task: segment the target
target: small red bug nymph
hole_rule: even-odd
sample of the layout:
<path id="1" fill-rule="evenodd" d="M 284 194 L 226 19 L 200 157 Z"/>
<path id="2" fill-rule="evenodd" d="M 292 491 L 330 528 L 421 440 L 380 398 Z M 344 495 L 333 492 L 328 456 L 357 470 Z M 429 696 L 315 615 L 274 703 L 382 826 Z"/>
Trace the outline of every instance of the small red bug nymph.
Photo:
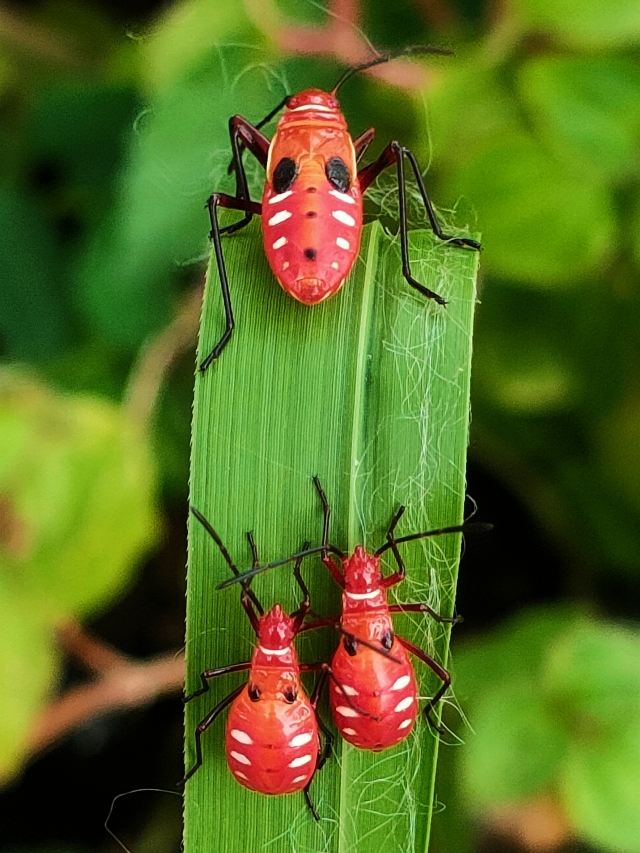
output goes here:
<path id="1" fill-rule="evenodd" d="M 266 614 L 247 582 L 242 581 L 241 601 L 258 639 L 251 661 L 201 672 L 202 687 L 185 698 L 185 703 L 209 690 L 209 680 L 227 673 L 249 670 L 249 681 L 234 690 L 213 708 L 197 727 L 195 735 L 196 762 L 184 777 L 185 783 L 202 764 L 201 737 L 223 710 L 231 704 L 227 723 L 225 749 L 228 766 L 235 779 L 243 786 L 266 795 L 279 795 L 302 791 L 315 819 L 320 820 L 309 795 L 309 789 L 315 773 L 325 762 L 330 752 L 332 737 L 317 714 L 316 706 L 327 673 L 321 676 L 310 698 L 305 694 L 299 672 L 320 669 L 321 665 L 299 665 L 293 643 L 310 608 L 308 591 L 300 575 L 301 557 L 295 564 L 294 573 L 304 597 L 299 609 L 289 617 L 277 604 Z M 216 543 L 235 577 L 239 573 L 215 530 L 195 508 L 191 507 L 192 512 Z M 259 563 L 254 538 L 248 533 L 256 567 Z M 320 749 L 319 727 L 325 736 L 325 750 Z"/>
<path id="2" fill-rule="evenodd" d="M 405 612 L 428 612 L 437 622 L 453 624 L 460 620 L 440 616 L 425 603 L 388 604 L 386 590 L 404 580 L 406 570 L 397 545 L 404 542 L 444 534 L 489 529 L 491 525 L 465 524 L 395 538 L 394 531 L 404 511 L 402 506 L 394 515 L 387 533 L 387 542 L 372 555 L 363 546 L 357 546 L 351 557 L 329 544 L 330 505 L 316 476 L 314 482 L 323 505 L 324 519 L 322 546 L 303 551 L 289 559 L 320 552 L 324 563 L 343 590 L 342 615 L 305 624 L 304 631 L 339 621 L 343 638 L 331 661 L 330 702 L 334 721 L 343 738 L 358 748 L 380 751 L 398 744 L 412 731 L 418 712 L 418 692 L 414 671 L 407 652 L 421 659 L 441 681 L 442 685 L 423 710 L 427 720 L 437 731 L 442 732 L 431 713 L 450 685 L 450 674 L 431 657 L 408 640 L 395 634 L 391 614 Z M 398 565 L 398 570 L 385 578 L 381 572 L 380 557 L 390 548 Z M 285 560 L 252 569 L 238 577 L 242 581 Z M 219 585 L 226 586 L 235 579 Z"/>
<path id="3" fill-rule="evenodd" d="M 374 162 L 358 170 L 358 162 L 374 138 L 375 132 L 371 127 L 353 141 L 335 95 L 341 85 L 358 72 L 407 53 L 428 53 L 451 54 L 450 50 L 430 46 L 409 48 L 395 54 L 385 54 L 345 72 L 331 92 L 310 89 L 286 98 L 255 127 L 238 114 L 229 120 L 229 130 L 233 158 L 231 167 L 236 177 L 236 194 L 213 193 L 208 201 L 211 223 L 210 237 L 213 243 L 220 280 L 226 323 L 224 334 L 199 367 L 203 371 L 219 356 L 230 339 L 234 326 L 233 312 L 220 235 L 233 233 L 248 224 L 254 214 L 261 215 L 265 250 L 272 271 L 284 290 L 297 300 L 308 305 L 320 303 L 337 292 L 350 272 L 359 251 L 363 218 L 362 196 L 383 170 L 395 164 L 397 170 L 400 235 L 403 276 L 411 287 L 442 305 L 446 304 L 443 298 L 417 281 L 411 274 L 408 246 L 404 160 L 408 159 L 415 176 L 430 226 L 437 237 L 458 247 L 479 250 L 481 245 L 473 239 L 454 237 L 443 232 L 425 188 L 417 161 L 412 151 L 392 141 Z M 267 171 L 262 203 L 251 201 L 242 159 L 243 148 L 247 148 Z M 245 216 L 236 223 L 221 228 L 218 222 L 218 207 L 243 211 Z M 258 130 L 284 108 L 271 142 Z"/>

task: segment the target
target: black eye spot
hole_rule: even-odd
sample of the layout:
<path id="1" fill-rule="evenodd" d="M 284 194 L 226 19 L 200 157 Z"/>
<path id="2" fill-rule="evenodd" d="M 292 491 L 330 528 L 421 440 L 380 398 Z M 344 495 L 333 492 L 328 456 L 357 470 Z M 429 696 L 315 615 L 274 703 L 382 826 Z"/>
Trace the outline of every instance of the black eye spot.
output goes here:
<path id="1" fill-rule="evenodd" d="M 344 647 L 347 652 L 350 656 L 355 656 L 357 652 L 357 647 L 358 645 L 356 639 L 352 636 L 348 635 L 345 636 L 343 641 Z"/>
<path id="2" fill-rule="evenodd" d="M 278 194 L 285 192 L 291 188 L 297 176 L 298 170 L 294 161 L 290 158 L 282 158 L 275 168 L 272 181 L 274 190 Z"/>
<path id="3" fill-rule="evenodd" d="M 256 686 L 250 685 L 248 689 L 248 693 L 249 697 L 252 702 L 257 702 L 260 698 L 260 691 Z"/>
<path id="4" fill-rule="evenodd" d="M 311 248 L 308 248 L 304 250 L 304 254 L 305 258 L 311 261 L 315 261 L 317 256 L 317 252 L 316 250 Z"/>
<path id="5" fill-rule="evenodd" d="M 346 193 L 350 186 L 351 180 L 348 168 L 342 159 L 338 157 L 334 157 L 328 161 L 325 170 L 327 178 L 334 188 L 341 192 Z"/>
<path id="6" fill-rule="evenodd" d="M 387 650 L 391 649 L 393 645 L 394 639 L 393 633 L 387 630 L 382 636 L 380 641 L 382 646 Z"/>
<path id="7" fill-rule="evenodd" d="M 284 698 L 287 703 L 292 704 L 297 697 L 297 693 L 291 687 L 284 692 Z"/>

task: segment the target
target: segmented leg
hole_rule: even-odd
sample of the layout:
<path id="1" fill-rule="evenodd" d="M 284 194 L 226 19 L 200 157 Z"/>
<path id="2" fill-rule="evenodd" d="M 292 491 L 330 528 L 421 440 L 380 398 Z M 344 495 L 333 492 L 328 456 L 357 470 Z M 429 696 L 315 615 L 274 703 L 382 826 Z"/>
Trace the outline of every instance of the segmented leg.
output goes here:
<path id="1" fill-rule="evenodd" d="M 251 662 L 246 662 L 227 666 L 215 669 L 207 670 L 200 674 L 200 678 L 203 686 L 182 699 L 185 705 L 195 698 L 209 691 L 210 687 L 209 680 L 224 674 L 248 670 L 251 666 Z"/>
<path id="2" fill-rule="evenodd" d="M 449 617 L 443 617 L 435 611 L 428 605 L 423 603 L 398 603 L 400 604 L 389 605 L 389 613 L 416 612 L 427 613 L 437 622 L 443 624 L 449 624 L 454 625 L 463 621 L 463 616 Z"/>
<path id="3" fill-rule="evenodd" d="M 265 168 L 266 166 L 270 141 L 241 116 L 233 116 L 229 122 L 233 169 L 236 179 L 236 197 L 221 193 L 213 193 L 207 201 L 211 223 L 210 238 L 213 242 L 219 276 L 225 314 L 225 330 L 221 338 L 201 364 L 200 369 L 203 373 L 214 360 L 218 358 L 229 340 L 235 326 L 225 265 L 220 240 L 221 235 L 234 233 L 247 225 L 254 214 L 261 215 L 261 204 L 251 201 L 242 156 L 242 148 L 247 148 Z M 218 206 L 243 211 L 245 215 L 240 221 L 220 228 L 217 215 Z"/>
<path id="4" fill-rule="evenodd" d="M 212 710 L 199 724 L 196 729 L 195 735 L 196 751 L 196 763 L 185 775 L 182 781 L 182 784 L 186 783 L 194 774 L 202 764 L 202 755 L 201 738 L 203 734 L 215 720 L 224 709 L 241 693 L 246 684 L 242 684 L 233 691 L 212 709 Z"/>
<path id="5" fill-rule="evenodd" d="M 319 822 L 320 818 L 311 798 L 310 793 L 310 787 L 314 779 L 316 774 L 324 765 L 330 756 L 333 747 L 334 737 L 330 730 L 325 725 L 317 709 L 317 705 L 328 676 L 328 672 L 323 670 L 315 686 L 310 698 L 310 702 L 315 712 L 317 724 L 323 735 L 324 739 L 324 748 L 319 751 L 315 768 L 313 773 L 303 791 L 306 802 L 315 820 Z"/>
<path id="6" fill-rule="evenodd" d="M 451 680 L 450 674 L 432 658 L 422 650 L 406 639 L 396 635 L 397 640 L 412 654 L 416 656 L 426 664 L 443 683 L 441 687 L 427 704 L 424 710 L 424 713 L 429 725 L 441 734 L 445 733 L 444 727 L 440 726 L 437 722 L 431 715 L 431 713 L 450 686 Z"/>
<path id="7" fill-rule="evenodd" d="M 397 168 L 397 174 L 401 248 L 403 275 L 410 286 L 440 304 L 445 306 L 446 302 L 441 296 L 422 285 L 412 276 L 409 259 L 406 191 L 404 165 L 404 157 L 408 159 L 412 167 L 432 230 L 439 239 L 459 247 L 480 250 L 481 246 L 478 242 L 469 238 L 461 238 L 446 234 L 441 228 L 425 187 L 416 158 L 410 150 L 393 141 L 385 148 L 376 161 L 360 170 L 358 176 L 361 192 L 365 192 L 382 171 L 395 163 Z"/>
<path id="8" fill-rule="evenodd" d="M 242 588 L 241 603 L 249 619 L 255 633 L 258 634 L 259 615 L 263 615 L 264 610 L 255 594 L 250 588 L 250 581 L 240 581 Z M 240 571 L 237 569 L 220 537 L 205 517 L 191 504 L 190 510 L 216 544 L 235 578 L 240 578 Z"/>

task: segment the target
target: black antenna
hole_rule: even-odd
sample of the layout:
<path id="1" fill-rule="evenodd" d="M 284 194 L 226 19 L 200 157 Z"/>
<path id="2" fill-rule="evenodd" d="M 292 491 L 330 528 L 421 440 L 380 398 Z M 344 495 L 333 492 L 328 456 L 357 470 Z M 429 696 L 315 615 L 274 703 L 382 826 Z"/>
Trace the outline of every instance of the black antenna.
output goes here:
<path id="1" fill-rule="evenodd" d="M 486 532 L 493 529 L 493 525 L 489 523 L 474 522 L 476 523 L 465 523 L 461 525 L 454 526 L 436 529 L 430 531 L 412 534 L 395 539 L 393 538 L 377 549 L 374 556 L 378 557 L 387 550 L 394 547 L 398 544 L 434 536 L 457 533 L 473 533 Z"/>
<path id="2" fill-rule="evenodd" d="M 217 545 L 223 557 L 234 575 L 233 580 L 241 583 L 244 594 L 250 599 L 260 615 L 264 615 L 264 610 L 261 605 L 254 592 L 250 589 L 250 585 L 245 578 L 243 578 L 232 560 L 225 546 L 217 533 L 205 517 L 192 505 L 190 505 L 190 511 Z M 254 548 L 252 536 L 248 534 L 250 545 Z"/>
<path id="3" fill-rule="evenodd" d="M 217 590 L 223 589 L 236 583 L 244 584 L 258 574 L 268 570 L 285 564 L 306 556 L 326 552 L 331 552 L 343 560 L 346 556 L 343 552 L 331 545 L 322 545 L 306 549 L 281 559 L 253 568 L 234 577 L 228 578 L 216 586 Z"/>
<path id="4" fill-rule="evenodd" d="M 418 54 L 454 55 L 454 51 L 450 49 L 431 45 L 419 46 L 410 46 L 398 51 L 384 53 L 373 59 L 359 65 L 347 69 L 338 81 L 331 92 L 331 95 L 335 97 L 338 90 L 349 78 L 362 71 L 370 68 L 393 60 L 400 57 Z"/>

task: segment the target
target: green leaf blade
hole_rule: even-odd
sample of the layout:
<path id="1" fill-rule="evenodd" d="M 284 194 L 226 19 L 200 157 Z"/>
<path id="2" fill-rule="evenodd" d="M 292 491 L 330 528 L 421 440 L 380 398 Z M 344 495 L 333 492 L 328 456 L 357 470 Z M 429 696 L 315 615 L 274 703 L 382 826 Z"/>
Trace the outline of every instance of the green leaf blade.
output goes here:
<path id="1" fill-rule="evenodd" d="M 306 539 L 319 544 L 323 516 L 310 478 L 319 475 L 333 509 L 331 541 L 344 551 L 360 543 L 372 550 L 383 542 L 388 522 L 400 503 L 408 505 L 401 531 L 407 533 L 460 522 L 464 495 L 464 462 L 468 429 L 468 391 L 476 254 L 440 244 L 426 231 L 411 234 L 414 275 L 451 302 L 446 310 L 412 292 L 402 278 L 398 247 L 376 223 L 366 228 L 356 269 L 339 295 L 314 309 L 297 304 L 277 287 L 267 265 L 256 226 L 223 241 L 237 324 L 233 338 L 217 364 L 196 380 L 191 488 L 192 502 L 211 522 L 241 570 L 251 564 L 245 533 L 253 530 L 263 562 L 294 553 Z M 271 798 L 245 791 L 233 780 L 225 764 L 223 720 L 218 720 L 203 737 L 204 765 L 187 785 L 186 853 L 197 850 L 358 851 L 414 851 L 426 849 L 437 743 L 422 718 L 410 738 L 396 748 L 375 756 L 336 742 L 336 754 L 313 782 L 312 795 L 323 820 L 314 824 L 301 795 Z M 229 571 L 213 542 L 191 518 L 187 648 L 188 690 L 195 689 L 202 669 L 250 660 L 254 640 L 236 588 L 213 592 Z M 398 600 L 426 601 L 444 614 L 452 610 L 459 536 L 403 545 L 409 578 L 398 591 Z M 290 612 L 299 602 L 289 566 L 257 577 L 253 587 L 266 609 L 279 602 Z M 304 561 L 315 613 L 339 613 L 340 592 L 318 558 Z M 398 630 L 442 662 L 446 659 L 447 632 L 421 618 L 398 618 Z M 191 703 L 187 712 L 187 757 L 192 765 L 194 727 L 243 677 L 223 675 L 205 696 Z M 224 327 L 216 269 L 210 273 L 204 308 L 199 358 L 207 353 Z M 295 646 L 305 662 L 328 660 L 336 643 L 335 631 L 327 630 L 300 637 Z M 439 682 L 417 661 L 422 696 L 432 696 Z"/>

